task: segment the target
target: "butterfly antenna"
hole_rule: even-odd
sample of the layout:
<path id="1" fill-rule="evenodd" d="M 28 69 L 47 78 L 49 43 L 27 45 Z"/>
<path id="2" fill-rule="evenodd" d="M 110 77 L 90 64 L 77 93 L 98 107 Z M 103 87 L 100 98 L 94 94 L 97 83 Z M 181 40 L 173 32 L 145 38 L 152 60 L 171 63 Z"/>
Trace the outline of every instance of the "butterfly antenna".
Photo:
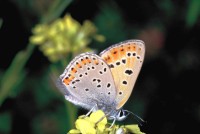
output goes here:
<path id="1" fill-rule="evenodd" d="M 123 111 L 130 113 L 128 114 L 132 114 L 141 127 L 142 126 L 144 126 L 142 124 L 146 122 L 147 121 L 145 121 L 140 117 L 132 112 L 127 110 L 125 110 Z"/>

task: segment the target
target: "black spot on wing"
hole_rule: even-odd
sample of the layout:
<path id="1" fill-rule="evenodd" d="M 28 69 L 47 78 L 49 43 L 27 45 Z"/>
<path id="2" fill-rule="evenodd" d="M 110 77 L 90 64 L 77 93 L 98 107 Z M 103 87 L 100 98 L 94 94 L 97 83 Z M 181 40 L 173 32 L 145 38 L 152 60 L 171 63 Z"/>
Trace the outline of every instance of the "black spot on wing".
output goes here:
<path id="1" fill-rule="evenodd" d="M 114 65 L 112 64 L 109 65 L 110 68 L 114 68 Z"/>
<path id="2" fill-rule="evenodd" d="M 111 85 L 109 82 L 107 85 L 107 87 L 108 89 Z"/>
<path id="3" fill-rule="evenodd" d="M 130 75 L 134 72 L 131 70 L 127 70 L 129 69 L 125 70 L 125 72 L 126 74 Z"/>
<path id="4" fill-rule="evenodd" d="M 126 59 L 122 59 L 122 63 L 126 64 Z"/>
<path id="5" fill-rule="evenodd" d="M 127 81 L 123 81 L 122 84 L 127 85 Z"/>
<path id="6" fill-rule="evenodd" d="M 116 65 L 120 65 L 120 62 L 116 62 Z"/>

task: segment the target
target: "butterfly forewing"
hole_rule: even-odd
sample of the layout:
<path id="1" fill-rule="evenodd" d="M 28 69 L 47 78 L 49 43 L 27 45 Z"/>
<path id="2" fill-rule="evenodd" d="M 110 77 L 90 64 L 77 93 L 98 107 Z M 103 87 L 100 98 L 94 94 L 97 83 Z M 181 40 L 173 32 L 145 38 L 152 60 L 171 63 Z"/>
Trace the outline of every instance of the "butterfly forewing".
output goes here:
<path id="1" fill-rule="evenodd" d="M 126 102 L 130 96 L 141 68 L 144 59 L 145 49 L 144 42 L 143 42 L 139 40 L 128 40 L 112 46 L 107 49 L 100 54 L 100 55 L 108 65 L 112 73 L 113 78 L 117 89 L 117 93 L 116 100 L 117 104 L 116 109 L 120 109 Z"/>
<path id="2" fill-rule="evenodd" d="M 95 54 L 85 53 L 78 56 L 72 61 L 71 62 L 60 77 L 60 83 L 64 88 L 61 89 L 65 92 L 65 98 L 73 103 L 77 105 L 79 105 L 87 109 L 90 109 L 96 105 L 100 105 L 104 106 L 108 105 L 112 105 L 113 102 L 115 102 L 116 94 L 115 86 L 110 69 L 103 59 Z"/>

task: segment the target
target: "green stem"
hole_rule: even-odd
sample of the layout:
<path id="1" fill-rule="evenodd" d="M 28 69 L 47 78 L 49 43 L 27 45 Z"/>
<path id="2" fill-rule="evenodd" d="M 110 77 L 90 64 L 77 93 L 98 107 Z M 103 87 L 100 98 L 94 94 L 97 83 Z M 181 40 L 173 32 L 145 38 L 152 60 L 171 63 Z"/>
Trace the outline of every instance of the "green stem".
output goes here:
<path id="1" fill-rule="evenodd" d="M 17 53 L 13 60 L 11 64 L 3 76 L 3 77 L 0 84 L 0 107 L 1 105 L 5 99 L 17 85 L 19 85 L 22 80 L 20 82 L 18 78 L 23 76 L 25 79 L 25 70 L 23 70 L 25 65 L 30 57 L 35 47 L 34 45 L 30 44 L 28 44 L 27 48 L 24 50 Z"/>
<path id="2" fill-rule="evenodd" d="M 70 128 L 73 128 L 74 124 L 76 120 L 77 108 L 69 102 L 67 101 L 65 101 L 67 113 L 68 114 L 67 117 L 69 118 L 70 124 Z M 68 56 L 65 60 L 61 60 L 62 69 L 63 67 L 64 69 L 69 62 L 69 54 Z"/>
<path id="3" fill-rule="evenodd" d="M 73 1 L 71 0 L 56 0 L 49 9 L 49 10 L 47 15 L 42 17 L 41 20 L 41 22 L 50 22 L 59 17 L 70 3 Z"/>
<path id="4" fill-rule="evenodd" d="M 76 120 L 77 108 L 73 105 L 70 103 L 66 101 L 65 102 L 67 111 L 68 115 L 67 115 L 69 119 L 70 123 L 70 128 L 73 128 L 74 124 Z"/>
<path id="5" fill-rule="evenodd" d="M 64 101 L 66 106 L 66 111 L 67 119 L 68 119 L 70 124 L 69 125 L 69 129 L 73 128 L 75 120 L 76 120 L 77 108 L 76 107 L 66 100 Z M 53 76 L 58 76 L 59 74 L 59 73 L 58 69 L 59 71 L 58 67 L 53 64 L 50 66 L 51 72 L 52 75 L 53 73 Z M 65 60 L 62 60 L 61 63 L 62 65 L 60 66 L 65 66 L 67 65 L 62 62 Z"/>
<path id="6" fill-rule="evenodd" d="M 0 29 L 2 25 L 3 23 L 3 21 L 0 17 Z"/>
<path id="7" fill-rule="evenodd" d="M 19 84 L 23 82 L 23 80 L 25 77 L 25 72 L 24 67 L 31 55 L 35 47 L 34 45 L 29 43 L 26 49 L 21 51 L 17 53 L 8 69 L 6 71 L 0 83 L 0 106 L 1 106 L 3 102 L 9 95 Z M 60 0 L 57 0 L 57 6 L 52 5 L 52 9 L 51 7 L 46 17 L 44 15 L 40 22 L 43 23 L 47 23 L 56 18 L 60 16 L 64 9 L 70 4 L 72 0 L 65 0 L 60 2 Z M 2 24 L 2 22 L 0 19 L 0 23 Z M 18 79 L 21 78 L 20 80 Z"/>

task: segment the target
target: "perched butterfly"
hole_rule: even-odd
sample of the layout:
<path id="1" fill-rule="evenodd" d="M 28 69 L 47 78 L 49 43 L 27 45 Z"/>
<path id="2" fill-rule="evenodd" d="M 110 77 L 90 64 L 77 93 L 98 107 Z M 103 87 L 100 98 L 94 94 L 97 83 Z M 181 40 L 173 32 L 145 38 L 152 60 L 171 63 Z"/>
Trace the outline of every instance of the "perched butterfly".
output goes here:
<path id="1" fill-rule="evenodd" d="M 73 59 L 64 71 L 64 72 L 60 77 L 58 81 L 59 87 L 64 94 L 66 99 L 76 105 L 78 105 L 86 109 L 93 111 L 100 109 L 105 112 L 109 119 L 118 120 L 122 120 L 126 118 L 127 114 L 127 110 L 123 110 L 122 108 L 129 98 L 132 92 L 134 86 L 142 65 L 144 58 L 145 50 L 145 46 L 143 41 L 139 40 L 129 40 L 113 45 L 102 52 L 98 55 L 89 53 L 85 53 L 81 54 Z"/>

